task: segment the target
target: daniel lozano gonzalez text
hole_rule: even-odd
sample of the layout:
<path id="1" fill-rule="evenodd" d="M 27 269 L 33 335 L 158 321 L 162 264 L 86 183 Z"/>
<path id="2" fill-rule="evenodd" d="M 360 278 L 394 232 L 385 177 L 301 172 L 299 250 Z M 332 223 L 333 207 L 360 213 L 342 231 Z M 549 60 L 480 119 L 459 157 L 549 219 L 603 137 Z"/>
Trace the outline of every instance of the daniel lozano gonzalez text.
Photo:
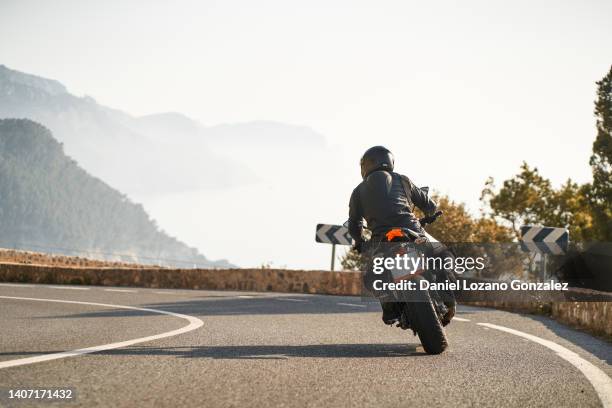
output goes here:
<path id="1" fill-rule="evenodd" d="M 453 290 L 479 291 L 486 290 L 492 291 L 519 290 L 534 290 L 549 291 L 568 290 L 568 284 L 552 280 L 545 282 L 522 282 L 517 279 L 507 282 L 468 282 L 464 280 L 459 280 L 455 282 L 430 282 L 424 279 L 416 281 L 408 279 L 394 279 L 396 282 L 385 282 L 381 279 L 375 280 L 373 284 L 373 289 L 378 290 Z M 481 270 L 485 269 L 484 257 L 448 257 L 444 258 L 438 257 L 432 258 L 407 254 L 398 254 L 393 257 L 375 257 L 372 261 L 372 270 L 374 274 L 380 275 L 386 270 L 391 272 L 392 276 L 405 276 L 417 274 L 426 269 L 440 269 L 453 270 L 459 274 L 473 270 Z"/>

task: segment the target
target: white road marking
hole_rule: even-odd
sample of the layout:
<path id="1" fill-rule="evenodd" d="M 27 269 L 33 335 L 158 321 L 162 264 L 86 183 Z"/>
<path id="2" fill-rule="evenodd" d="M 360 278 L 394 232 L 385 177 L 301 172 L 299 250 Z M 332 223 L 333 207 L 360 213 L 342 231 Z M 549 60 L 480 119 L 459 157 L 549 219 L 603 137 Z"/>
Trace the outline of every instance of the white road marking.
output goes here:
<path id="1" fill-rule="evenodd" d="M 452 321 L 453 320 L 454 320 L 462 322 L 470 322 L 471 320 L 469 319 L 457 317 L 453 317 Z"/>
<path id="2" fill-rule="evenodd" d="M 66 286 L 47 286 L 47 288 L 55 289 L 59 289 L 78 290 L 90 290 L 90 288 L 88 287 L 84 287 Z"/>
<path id="3" fill-rule="evenodd" d="M 153 291 L 153 293 L 158 294 L 177 295 L 178 294 L 177 292 L 165 291 Z"/>
<path id="4" fill-rule="evenodd" d="M 137 293 L 137 291 L 136 290 L 120 289 L 104 289 L 104 291 L 113 292 L 131 293 Z"/>
<path id="5" fill-rule="evenodd" d="M 612 379 L 603 371 L 588 361 L 584 359 L 574 352 L 552 341 L 546 340 L 536 336 L 503 326 L 486 323 L 476 323 L 479 325 L 516 335 L 544 346 L 554 351 L 560 357 L 567 361 L 581 371 L 594 388 L 598 395 L 604 408 L 612 408 Z"/>
<path id="6" fill-rule="evenodd" d="M 247 299 L 254 298 L 254 296 L 250 295 L 239 295 L 238 298 L 243 298 Z"/>
<path id="7" fill-rule="evenodd" d="M 340 303 L 340 302 L 336 304 L 338 305 L 347 306 L 357 307 L 361 307 L 364 308 L 368 306 L 366 305 L 357 304 L 347 303 Z"/>
<path id="8" fill-rule="evenodd" d="M 0 283 L 0 286 L 13 287 L 33 287 L 33 285 L 24 284 L 20 284 L 4 283 Z"/>
<path id="9" fill-rule="evenodd" d="M 175 336 L 195 330 L 201 327 L 203 324 L 202 320 L 192 316 L 156 309 L 135 307 L 122 305 L 63 300 L 4 296 L 0 296 L 1 299 L 19 300 L 45 302 L 61 303 L 96 306 L 141 311 L 166 315 L 176 317 L 187 320 L 189 324 L 181 328 L 174 330 L 158 334 L 125 341 L 84 348 L 75 350 L 37 356 L 6 361 L 0 361 L 0 369 L 31 364 L 87 354 L 108 350 L 126 347 L 136 344 Z"/>
<path id="10" fill-rule="evenodd" d="M 276 300 L 283 301 L 301 302 L 308 302 L 308 300 L 299 299 L 285 298 L 275 298 Z"/>

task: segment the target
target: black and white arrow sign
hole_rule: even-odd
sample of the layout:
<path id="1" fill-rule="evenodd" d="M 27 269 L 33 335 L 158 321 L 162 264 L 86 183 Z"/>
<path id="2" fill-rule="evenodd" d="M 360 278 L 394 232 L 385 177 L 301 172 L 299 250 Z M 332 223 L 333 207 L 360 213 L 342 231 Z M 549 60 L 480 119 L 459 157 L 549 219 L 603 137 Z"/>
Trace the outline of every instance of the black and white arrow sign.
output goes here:
<path id="1" fill-rule="evenodd" d="M 316 228 L 316 241 L 321 243 L 325 243 L 339 245 L 352 245 L 352 240 L 349 233 L 347 228 L 343 226 L 323 224 L 318 224 Z"/>
<path id="2" fill-rule="evenodd" d="M 524 251 L 533 252 L 540 252 L 546 254 L 563 255 L 567 250 L 569 239 L 569 233 L 567 229 L 551 227 L 525 225 L 527 226 L 521 226 L 521 247 Z"/>

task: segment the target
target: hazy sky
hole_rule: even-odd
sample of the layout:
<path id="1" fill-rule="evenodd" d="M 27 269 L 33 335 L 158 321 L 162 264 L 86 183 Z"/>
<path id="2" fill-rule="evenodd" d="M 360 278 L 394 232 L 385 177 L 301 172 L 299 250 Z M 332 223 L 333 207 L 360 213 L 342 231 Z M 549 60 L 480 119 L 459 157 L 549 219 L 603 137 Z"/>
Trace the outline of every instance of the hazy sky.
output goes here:
<path id="1" fill-rule="evenodd" d="M 492 175 L 499 180 L 514 175 L 523 159 L 539 167 L 543 174 L 558 183 L 569 177 L 584 182 L 590 178 L 588 159 L 595 135 L 593 114 L 594 82 L 604 75 L 612 63 L 612 1 L 434 1 L 260 1 L 82 1 L 0 1 L 0 63 L 16 69 L 60 80 L 74 93 L 91 95 L 99 102 L 137 115 L 176 110 L 207 124 L 265 119 L 310 126 L 327 137 L 329 145 L 340 152 L 338 158 L 355 166 L 354 183 L 360 179 L 356 166 L 361 152 L 373 144 L 385 144 L 395 152 L 400 170 L 477 209 L 479 192 L 487 176 Z M 338 208 L 346 209 L 347 196 L 338 197 Z"/>

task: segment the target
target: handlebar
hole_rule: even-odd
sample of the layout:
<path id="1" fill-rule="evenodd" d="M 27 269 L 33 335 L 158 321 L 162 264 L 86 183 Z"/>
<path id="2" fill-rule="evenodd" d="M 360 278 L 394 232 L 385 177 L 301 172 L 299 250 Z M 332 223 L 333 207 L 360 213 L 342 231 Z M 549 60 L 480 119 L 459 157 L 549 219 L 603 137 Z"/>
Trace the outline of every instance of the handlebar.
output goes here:
<path id="1" fill-rule="evenodd" d="M 436 221 L 436 219 L 442 215 L 443 215 L 443 212 L 442 211 L 438 211 L 432 215 L 421 218 L 419 221 L 422 226 L 424 226 L 428 224 L 431 224 Z"/>

